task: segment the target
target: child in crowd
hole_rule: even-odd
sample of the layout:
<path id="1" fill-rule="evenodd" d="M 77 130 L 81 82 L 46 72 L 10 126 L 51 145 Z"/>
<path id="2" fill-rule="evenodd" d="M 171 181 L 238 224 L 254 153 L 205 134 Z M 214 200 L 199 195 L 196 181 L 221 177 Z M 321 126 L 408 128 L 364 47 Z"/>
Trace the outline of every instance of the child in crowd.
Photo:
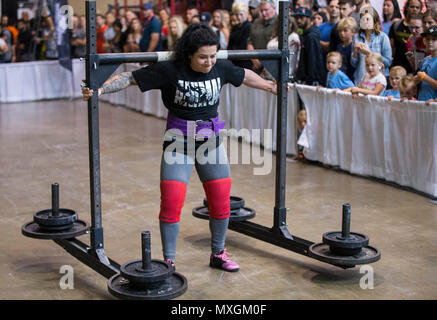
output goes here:
<path id="1" fill-rule="evenodd" d="M 324 12 L 320 12 L 316 11 L 317 12 L 313 12 L 312 23 L 317 26 L 318 26 L 327 21 L 327 18 L 325 13 Z"/>
<path id="2" fill-rule="evenodd" d="M 427 49 L 431 54 L 425 57 L 419 72 L 417 72 L 416 80 L 421 82 L 418 96 L 418 100 L 425 101 L 437 98 L 437 31 L 437 26 L 433 26 L 425 31 L 422 35 L 424 38 Z"/>
<path id="3" fill-rule="evenodd" d="M 399 90 L 399 83 L 402 78 L 403 77 L 407 75 L 405 68 L 401 66 L 395 66 L 390 69 L 390 73 L 389 80 L 392 88 L 385 91 L 383 95 L 383 96 L 388 97 L 388 101 L 394 98 L 400 99 L 401 97 Z"/>
<path id="4" fill-rule="evenodd" d="M 406 46 L 407 50 L 406 55 L 407 59 L 411 66 L 413 72 L 416 72 L 420 67 L 422 63 L 425 56 L 426 50 L 425 45 L 423 41 L 423 37 L 421 37 L 421 33 L 423 33 L 423 29 L 422 14 L 418 14 L 413 16 L 410 18 L 409 27 L 411 34 L 410 38 L 407 41 Z"/>
<path id="5" fill-rule="evenodd" d="M 384 67 L 382 55 L 376 52 L 372 52 L 366 56 L 365 61 L 365 66 L 367 73 L 363 77 L 357 87 L 353 87 L 343 90 L 346 92 L 351 92 L 355 97 L 360 93 L 366 95 L 382 95 L 387 84 L 386 78 L 383 73 Z"/>
<path id="6" fill-rule="evenodd" d="M 302 132 L 307 123 L 307 114 L 306 109 L 303 109 L 298 112 L 298 127 L 299 135 Z"/>
<path id="7" fill-rule="evenodd" d="M 300 136 L 307 123 L 307 113 L 306 109 L 303 109 L 298 112 L 297 123 L 298 133 L 298 137 Z M 298 154 L 297 159 L 304 159 L 303 151 L 303 147 L 302 146 L 298 146 Z"/>
<path id="8" fill-rule="evenodd" d="M 422 18 L 423 26 L 423 30 L 428 30 L 430 27 L 435 26 L 437 25 L 437 10 L 433 10 L 432 9 L 428 10 L 424 13 Z"/>
<path id="9" fill-rule="evenodd" d="M 343 90 L 352 87 L 354 87 L 354 83 L 350 80 L 346 74 L 340 70 L 342 63 L 342 56 L 339 52 L 334 51 L 327 54 L 327 68 L 328 72 L 326 84 L 327 88 L 335 89 L 339 89 Z"/>
<path id="10" fill-rule="evenodd" d="M 352 17 L 346 17 L 339 22 L 337 26 L 338 33 L 342 43 L 339 44 L 336 49 L 342 56 L 342 60 L 343 60 L 341 69 L 348 77 L 350 79 L 354 82 L 354 74 L 355 68 L 352 66 L 350 61 L 353 48 L 353 40 L 355 32 L 357 26 L 356 19 Z"/>
<path id="11" fill-rule="evenodd" d="M 417 101 L 416 97 L 417 93 L 417 81 L 414 77 L 413 75 L 404 75 L 399 83 L 399 88 L 401 99 L 401 101 L 410 100 Z"/>

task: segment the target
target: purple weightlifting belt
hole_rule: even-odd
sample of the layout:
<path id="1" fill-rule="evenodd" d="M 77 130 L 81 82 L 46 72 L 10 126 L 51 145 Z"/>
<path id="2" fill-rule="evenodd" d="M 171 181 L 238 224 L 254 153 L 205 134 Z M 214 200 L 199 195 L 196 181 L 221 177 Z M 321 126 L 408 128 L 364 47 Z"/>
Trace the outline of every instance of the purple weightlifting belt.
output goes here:
<path id="1" fill-rule="evenodd" d="M 180 131 L 183 135 L 187 137 L 202 138 L 209 138 L 218 134 L 225 126 L 225 121 L 219 121 L 218 117 L 207 120 L 185 120 L 174 116 L 168 113 L 166 130 L 172 129 L 176 129 Z"/>

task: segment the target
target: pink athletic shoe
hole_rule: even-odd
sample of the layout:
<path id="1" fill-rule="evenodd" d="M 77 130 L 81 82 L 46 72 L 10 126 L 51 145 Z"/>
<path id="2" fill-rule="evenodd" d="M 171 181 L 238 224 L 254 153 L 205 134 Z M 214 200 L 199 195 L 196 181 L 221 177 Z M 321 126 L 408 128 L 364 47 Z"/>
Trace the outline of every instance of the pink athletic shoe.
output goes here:
<path id="1" fill-rule="evenodd" d="M 220 253 L 215 255 L 211 254 L 210 261 L 210 267 L 212 267 L 224 270 L 230 272 L 235 272 L 239 270 L 239 265 L 235 262 L 230 259 L 227 255 L 226 249 L 223 249 Z"/>
<path id="2" fill-rule="evenodd" d="M 174 261 L 170 260 L 172 259 L 167 259 L 166 262 L 170 264 L 173 268 L 174 271 L 175 269 L 175 265 Z"/>

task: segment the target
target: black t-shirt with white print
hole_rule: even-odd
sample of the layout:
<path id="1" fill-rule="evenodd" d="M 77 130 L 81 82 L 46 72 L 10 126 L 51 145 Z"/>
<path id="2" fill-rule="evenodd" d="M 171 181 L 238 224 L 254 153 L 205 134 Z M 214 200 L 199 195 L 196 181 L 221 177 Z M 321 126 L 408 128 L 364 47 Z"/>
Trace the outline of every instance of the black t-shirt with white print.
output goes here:
<path id="1" fill-rule="evenodd" d="M 218 108 L 220 91 L 224 84 L 230 83 L 235 86 L 240 86 L 243 82 L 245 73 L 243 68 L 236 66 L 227 60 L 218 60 L 210 72 L 206 74 L 194 71 L 188 66 L 181 66 L 173 61 L 158 62 L 132 72 L 134 78 L 139 87 L 142 92 L 153 89 L 161 89 L 162 100 L 169 112 L 175 116 L 187 120 L 207 120 L 218 116 Z"/>

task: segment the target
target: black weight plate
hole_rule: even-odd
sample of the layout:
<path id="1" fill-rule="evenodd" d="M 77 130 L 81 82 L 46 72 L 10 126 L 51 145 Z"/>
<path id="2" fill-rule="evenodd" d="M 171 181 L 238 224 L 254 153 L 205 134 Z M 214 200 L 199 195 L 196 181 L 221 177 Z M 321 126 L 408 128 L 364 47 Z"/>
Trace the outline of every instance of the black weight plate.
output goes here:
<path id="1" fill-rule="evenodd" d="M 345 239 L 342 238 L 342 234 L 341 230 L 336 232 L 328 232 L 323 234 L 322 238 L 323 242 L 331 246 L 339 248 L 353 249 L 365 247 L 369 244 L 369 240 L 368 236 L 360 233 L 350 232 L 349 238 Z"/>
<path id="2" fill-rule="evenodd" d="M 243 198 L 235 196 L 230 196 L 230 205 L 231 211 L 234 209 L 239 209 L 243 207 L 244 207 L 245 203 Z M 206 198 L 204 198 L 203 203 L 205 207 L 208 207 L 208 203 Z"/>
<path id="3" fill-rule="evenodd" d="M 117 274 L 111 277 L 108 282 L 108 290 L 111 294 L 120 299 L 135 300 L 167 300 L 175 298 L 186 292 L 187 288 L 187 279 L 182 275 L 176 272 L 175 272 L 166 279 L 159 287 L 151 289 L 144 289 L 132 286 L 130 282 L 119 274 Z"/>
<path id="4" fill-rule="evenodd" d="M 89 227 L 88 223 L 81 220 L 76 220 L 72 225 L 70 229 L 64 230 L 60 230 L 50 231 L 42 229 L 38 224 L 32 221 L 25 224 L 22 228 L 22 234 L 29 237 L 33 238 L 44 239 L 66 239 L 73 238 L 86 233 L 88 231 Z"/>
<path id="5" fill-rule="evenodd" d="M 244 207 L 243 206 L 240 210 L 233 214 L 231 211 L 230 221 L 243 221 L 248 220 L 254 218 L 256 214 L 255 210 L 250 208 Z"/>
<path id="6" fill-rule="evenodd" d="M 255 210 L 254 210 L 250 208 L 244 207 L 238 210 L 231 210 L 230 221 L 244 221 L 250 219 L 251 219 L 256 215 Z M 208 207 L 203 206 L 201 207 L 197 207 L 192 210 L 192 213 L 195 217 L 207 220 L 209 220 L 209 211 Z"/>
<path id="7" fill-rule="evenodd" d="M 59 226 L 68 225 L 74 223 L 78 218 L 77 214 L 74 210 L 61 208 L 60 207 L 58 216 L 52 216 L 52 209 L 48 209 L 37 212 L 34 215 L 34 222 L 35 222 L 42 226 L 52 227 L 53 226 Z"/>
<path id="8" fill-rule="evenodd" d="M 143 284 L 149 284 L 163 281 L 172 274 L 174 270 L 170 263 L 160 260 L 151 260 L 152 270 L 149 272 L 141 272 L 142 264 L 142 260 L 134 260 L 126 263 L 121 266 L 120 271 L 121 276 L 129 280 L 131 283 L 140 285 Z"/>
<path id="9" fill-rule="evenodd" d="M 316 243 L 311 245 L 308 252 L 309 256 L 318 260 L 334 265 L 341 267 L 346 268 L 354 267 L 356 265 L 367 264 L 375 262 L 379 260 L 381 256 L 380 250 L 370 246 L 363 247 L 358 255 L 348 256 L 338 255 L 334 253 L 330 250 L 329 245 L 322 243 Z"/>
<path id="10" fill-rule="evenodd" d="M 331 252 L 334 254 L 341 256 L 351 256 L 359 254 L 362 249 L 361 247 L 357 248 L 344 248 L 332 246 L 329 246 Z"/>
<path id="11" fill-rule="evenodd" d="M 38 224 L 41 230 L 45 232 L 54 232 L 67 230 L 71 228 L 73 224 L 72 222 L 71 224 L 55 226 L 45 226 Z"/>

